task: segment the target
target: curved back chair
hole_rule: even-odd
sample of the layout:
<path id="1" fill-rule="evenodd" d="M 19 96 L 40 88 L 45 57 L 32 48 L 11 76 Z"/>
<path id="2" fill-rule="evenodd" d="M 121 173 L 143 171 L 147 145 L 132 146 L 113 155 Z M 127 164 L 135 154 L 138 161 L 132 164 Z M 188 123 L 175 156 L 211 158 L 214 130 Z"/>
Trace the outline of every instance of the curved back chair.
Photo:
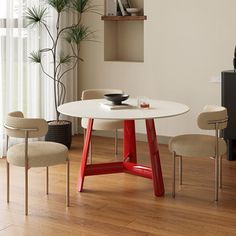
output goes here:
<path id="1" fill-rule="evenodd" d="M 4 127 L 6 128 L 7 142 L 6 141 L 7 157 L 6 161 L 7 163 L 7 202 L 9 202 L 10 196 L 9 186 L 10 182 L 9 172 L 10 170 L 10 164 L 17 166 L 24 167 L 25 171 L 25 215 L 28 215 L 28 172 L 29 168 L 36 167 L 46 167 L 46 192 L 48 195 L 48 188 L 49 190 L 48 181 L 48 167 L 60 164 L 67 164 L 67 180 L 66 201 L 66 205 L 69 206 L 69 164 L 68 151 L 67 147 L 61 144 L 52 142 L 39 141 L 29 142 L 29 138 L 35 138 L 44 136 L 48 130 L 48 126 L 47 122 L 43 119 L 31 118 L 24 118 L 23 112 L 17 111 L 8 114 Z M 9 137 L 19 138 L 23 138 L 25 142 L 18 144 L 14 145 L 9 148 Z"/>
<path id="2" fill-rule="evenodd" d="M 93 130 L 114 130 L 115 132 L 115 155 L 117 155 L 118 151 L 118 147 L 117 143 L 118 141 L 118 137 L 117 130 L 119 129 L 123 129 L 123 121 L 119 120 L 111 120 L 99 119 L 95 119 L 93 125 Z M 82 93 L 81 100 L 96 99 L 98 99 L 103 98 L 104 94 L 113 93 L 123 93 L 123 91 L 118 89 L 87 89 L 89 90 L 84 90 Z M 81 121 L 81 125 L 86 131 L 88 123 L 88 119 L 86 118 L 82 118 Z M 90 155 L 92 161 L 92 142 L 91 140 L 90 147 Z"/>
<path id="3" fill-rule="evenodd" d="M 222 157 L 227 151 L 227 147 L 225 141 L 221 138 L 219 138 L 219 131 L 227 127 L 228 116 L 226 108 L 221 106 L 207 105 L 203 109 L 199 115 L 197 121 L 199 129 L 210 130 L 215 130 L 215 136 L 198 134 L 190 134 L 177 136 L 171 139 L 169 143 L 169 149 L 173 155 L 173 168 L 172 191 L 172 196 L 175 197 L 175 173 L 176 157 L 179 157 L 179 177 L 180 185 L 182 185 L 182 156 L 191 157 L 213 157 L 215 161 L 215 201 L 218 201 L 218 187 L 222 188 Z"/>

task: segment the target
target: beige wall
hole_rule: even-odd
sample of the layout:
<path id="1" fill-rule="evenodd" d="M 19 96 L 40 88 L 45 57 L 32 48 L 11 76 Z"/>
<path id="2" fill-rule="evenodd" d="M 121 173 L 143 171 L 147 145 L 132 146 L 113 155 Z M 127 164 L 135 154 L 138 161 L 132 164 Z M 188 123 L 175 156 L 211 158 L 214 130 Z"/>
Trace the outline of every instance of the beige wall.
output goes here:
<path id="1" fill-rule="evenodd" d="M 82 48 L 82 57 L 85 61 L 80 65 L 80 76 L 79 81 L 80 91 L 89 88 L 121 88 L 127 93 L 134 97 L 144 95 L 155 99 L 172 100 L 187 104 L 191 109 L 190 113 L 178 117 L 160 120 L 157 124 L 158 135 L 171 136 L 181 133 L 199 132 L 195 122 L 197 114 L 205 104 L 220 104 L 220 83 L 210 83 L 211 78 L 219 75 L 222 70 L 228 69 L 232 69 L 232 62 L 234 46 L 236 42 L 236 0 L 144 0 L 145 4 L 145 13 L 149 19 L 144 24 L 144 63 L 116 62 L 104 62 L 104 47 L 103 43 L 104 35 L 104 22 L 100 20 L 100 16 L 87 15 L 86 20 L 97 32 L 97 37 L 100 43 L 85 43 Z M 138 131 L 143 132 L 144 128 L 143 124 L 138 123 Z M 102 0 L 97 0 L 98 5 L 104 2 Z"/>

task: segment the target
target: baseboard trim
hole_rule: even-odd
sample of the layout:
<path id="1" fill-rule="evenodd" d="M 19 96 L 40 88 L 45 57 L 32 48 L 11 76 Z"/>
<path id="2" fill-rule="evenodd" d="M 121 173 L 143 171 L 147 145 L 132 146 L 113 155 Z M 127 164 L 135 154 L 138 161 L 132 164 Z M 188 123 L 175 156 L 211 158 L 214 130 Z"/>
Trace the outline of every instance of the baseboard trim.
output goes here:
<path id="1" fill-rule="evenodd" d="M 104 137 L 114 137 L 114 132 L 110 131 L 93 131 L 93 135 Z M 171 137 L 167 136 L 159 135 L 157 137 L 159 145 L 160 144 L 168 144 L 169 141 Z M 146 134 L 142 133 L 136 133 L 136 140 L 138 141 L 142 141 L 147 142 L 147 139 Z M 118 137 L 119 139 L 123 139 L 123 131 L 118 131 Z M 83 130 L 82 128 L 78 131 L 82 134 L 83 134 Z"/>

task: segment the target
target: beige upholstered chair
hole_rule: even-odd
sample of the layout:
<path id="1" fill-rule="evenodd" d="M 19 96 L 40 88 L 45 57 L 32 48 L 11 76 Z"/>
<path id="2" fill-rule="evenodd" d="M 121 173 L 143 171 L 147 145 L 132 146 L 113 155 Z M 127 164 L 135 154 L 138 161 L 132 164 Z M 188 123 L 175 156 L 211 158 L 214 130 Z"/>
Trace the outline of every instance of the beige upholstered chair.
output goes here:
<path id="1" fill-rule="evenodd" d="M 199 115 L 197 121 L 199 128 L 206 130 L 215 130 L 215 136 L 198 134 L 190 134 L 177 136 L 171 139 L 169 143 L 169 149 L 173 154 L 173 173 L 172 192 L 172 196 L 175 197 L 175 175 L 176 157 L 179 157 L 179 177 L 180 185 L 182 185 L 182 156 L 193 157 L 213 157 L 215 161 L 215 201 L 218 201 L 218 188 L 222 186 L 222 157 L 227 151 L 227 147 L 225 141 L 219 137 L 219 130 L 226 128 L 228 119 L 227 115 L 227 111 L 225 107 L 211 105 L 207 105 Z"/>
<path id="2" fill-rule="evenodd" d="M 115 132 L 115 155 L 117 155 L 118 151 L 118 147 L 117 143 L 118 141 L 118 137 L 117 130 L 119 129 L 123 129 L 123 121 L 117 120 L 111 120 L 99 119 L 95 119 L 93 125 L 93 130 L 114 130 Z M 123 93 L 123 91 L 122 90 L 114 89 L 87 89 L 89 90 L 84 90 L 82 93 L 81 99 L 83 100 L 94 99 L 98 99 L 103 98 L 104 94 L 113 93 Z M 88 123 L 88 119 L 86 118 L 82 118 L 81 121 L 81 125 L 85 130 L 87 127 Z M 91 140 L 90 147 L 90 157 L 92 157 L 91 152 L 92 148 L 92 142 Z"/>
<path id="3" fill-rule="evenodd" d="M 22 112 L 16 111 L 8 114 L 5 125 L 7 138 L 7 202 L 9 202 L 9 186 L 10 180 L 9 176 L 10 164 L 17 166 L 24 167 L 25 171 L 25 215 L 28 215 L 28 172 L 29 168 L 34 167 L 46 167 L 46 193 L 48 194 L 48 171 L 49 166 L 61 164 L 67 164 L 67 180 L 66 201 L 66 205 L 69 206 L 69 164 L 68 151 L 67 147 L 61 144 L 52 142 L 39 141 L 29 142 L 28 139 L 31 138 L 35 138 L 44 136 L 47 132 L 48 128 L 47 122 L 43 119 L 34 119 L 36 118 L 29 119 L 24 117 Z M 20 138 L 24 138 L 24 142 L 19 144 L 14 145 L 9 148 L 9 137 Z"/>

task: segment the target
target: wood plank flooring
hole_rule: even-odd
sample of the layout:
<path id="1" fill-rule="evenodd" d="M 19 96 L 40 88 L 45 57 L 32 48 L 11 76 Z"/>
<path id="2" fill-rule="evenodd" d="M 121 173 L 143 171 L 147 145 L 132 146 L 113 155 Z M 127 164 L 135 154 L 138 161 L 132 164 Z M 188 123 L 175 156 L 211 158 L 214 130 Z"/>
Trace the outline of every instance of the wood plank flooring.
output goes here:
<path id="1" fill-rule="evenodd" d="M 214 203 L 214 161 L 208 158 L 201 159 L 189 158 L 183 159 L 183 188 L 177 190 L 176 199 L 171 198 L 171 156 L 166 145 L 160 145 L 161 160 L 166 192 L 165 196 L 160 198 L 154 197 L 151 180 L 127 174 L 116 174 L 85 177 L 84 193 L 78 193 L 76 186 L 82 150 L 82 136 L 78 136 L 73 139 L 73 144 L 70 151 L 71 167 L 71 207 L 65 208 L 65 165 L 50 168 L 50 183 L 49 196 L 45 194 L 45 168 L 31 169 L 29 173 L 29 216 L 24 217 L 24 173 L 22 168 L 16 167 L 11 167 L 11 199 L 9 204 L 6 203 L 6 175 L 5 160 L 0 158 L 0 235 L 14 236 L 29 235 L 58 236 L 65 235 L 98 236 L 102 235 L 113 236 L 130 236 L 165 235 L 170 236 L 174 235 L 199 236 L 212 235 L 217 236 L 221 235 L 226 236 L 236 235 L 236 162 L 223 161 L 223 189 L 220 193 L 220 199 L 218 203 Z M 93 161 L 98 163 L 117 159 L 113 155 L 114 148 L 113 146 L 114 140 L 110 138 L 93 137 Z M 138 158 L 141 163 L 149 165 L 147 143 L 138 141 Z M 122 144 L 120 139 L 120 153 L 118 159 L 122 157 Z"/>

